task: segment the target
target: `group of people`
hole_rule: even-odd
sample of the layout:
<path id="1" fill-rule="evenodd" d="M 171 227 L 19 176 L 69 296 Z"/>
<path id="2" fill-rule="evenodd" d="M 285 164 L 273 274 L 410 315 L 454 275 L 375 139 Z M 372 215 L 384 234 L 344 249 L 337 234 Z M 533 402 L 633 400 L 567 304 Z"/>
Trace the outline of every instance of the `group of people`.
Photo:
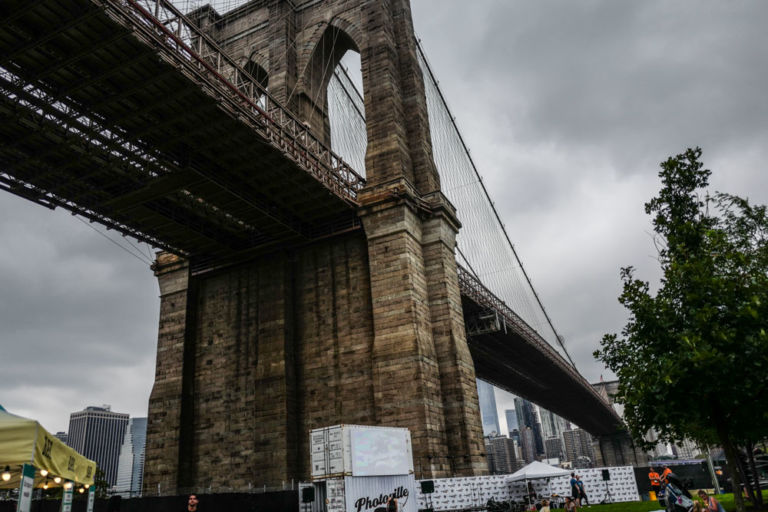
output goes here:
<path id="1" fill-rule="evenodd" d="M 649 478 L 651 486 L 651 490 L 658 496 L 660 492 L 669 482 L 669 476 L 672 472 L 669 466 L 664 466 L 661 476 L 653 467 L 649 467 Z"/>
<path id="2" fill-rule="evenodd" d="M 564 511 L 569 512 L 574 512 L 582 507 L 582 501 L 589 506 L 588 499 L 580 475 L 571 472 L 571 496 L 565 497 Z M 726 512 L 715 497 L 710 496 L 703 490 L 699 490 L 698 495 L 701 500 L 694 503 L 694 512 Z M 650 468 L 649 476 L 652 488 L 658 492 L 669 483 L 669 478 L 672 473 L 669 467 L 665 467 L 662 476 L 655 472 L 654 468 Z M 398 512 L 398 504 L 396 499 L 390 498 L 387 502 L 386 507 L 381 507 L 376 511 L 387 512 Z M 195 494 L 191 494 L 188 499 L 186 512 L 197 512 L 199 502 Z M 550 512 L 549 501 L 545 499 L 541 502 L 542 507 L 538 512 Z"/>
<path id="3" fill-rule="evenodd" d="M 589 505 L 588 497 L 585 491 L 583 482 L 580 475 L 578 475 L 572 472 L 571 475 L 570 485 L 571 489 L 571 497 L 566 497 L 564 509 L 572 511 L 582 507 L 583 504 Z"/>
<path id="4" fill-rule="evenodd" d="M 651 485 L 651 489 L 657 496 L 671 483 L 676 485 L 681 488 L 686 495 L 691 497 L 668 466 L 664 466 L 662 473 L 660 474 L 652 467 L 649 468 L 649 478 Z M 694 501 L 693 512 L 725 512 L 723 507 L 716 498 L 710 496 L 703 490 L 698 490 L 698 496 L 701 501 Z"/>
<path id="5" fill-rule="evenodd" d="M 398 512 L 398 503 L 397 499 L 393 498 L 389 498 L 387 502 L 385 507 L 380 507 L 375 510 L 378 512 Z M 199 500 L 195 494 L 191 494 L 188 498 L 186 512 L 197 512 L 198 508 Z"/>

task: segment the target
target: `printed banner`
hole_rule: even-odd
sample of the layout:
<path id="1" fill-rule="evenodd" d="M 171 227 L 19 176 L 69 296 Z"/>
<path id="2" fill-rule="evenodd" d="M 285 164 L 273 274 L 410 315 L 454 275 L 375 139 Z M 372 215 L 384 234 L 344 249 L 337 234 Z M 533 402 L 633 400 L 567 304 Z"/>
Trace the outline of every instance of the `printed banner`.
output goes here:
<path id="1" fill-rule="evenodd" d="M 61 512 L 71 512 L 73 496 L 73 485 L 68 488 L 64 488 L 63 493 L 61 509 Z"/>
<path id="2" fill-rule="evenodd" d="M 87 512 L 93 512 L 94 505 L 95 499 L 95 486 L 91 485 L 89 488 L 88 493 L 89 491 L 87 506 Z"/>
<path id="3" fill-rule="evenodd" d="M 508 482 L 509 475 L 490 475 L 486 476 L 434 479 L 434 494 L 421 494 L 417 486 L 419 509 L 431 508 L 436 511 L 446 511 L 467 508 L 478 508 L 486 506 L 490 499 L 503 502 L 522 502 L 528 491 L 525 481 Z M 574 469 L 575 473 L 581 476 L 589 504 L 625 502 L 640 500 L 633 469 L 630 465 L 621 467 Z M 547 479 L 529 480 L 537 496 L 548 497 L 554 502 L 560 504 L 565 497 L 570 495 L 570 476 Z M 604 482 L 602 475 L 602 469 L 608 469 L 610 480 Z"/>
<path id="4" fill-rule="evenodd" d="M 345 492 L 346 512 L 375 512 L 379 509 L 385 509 L 390 498 L 396 499 L 398 504 L 398 512 L 417 512 L 419 507 L 415 489 L 415 479 L 412 475 L 402 476 L 351 477 L 345 477 Z"/>

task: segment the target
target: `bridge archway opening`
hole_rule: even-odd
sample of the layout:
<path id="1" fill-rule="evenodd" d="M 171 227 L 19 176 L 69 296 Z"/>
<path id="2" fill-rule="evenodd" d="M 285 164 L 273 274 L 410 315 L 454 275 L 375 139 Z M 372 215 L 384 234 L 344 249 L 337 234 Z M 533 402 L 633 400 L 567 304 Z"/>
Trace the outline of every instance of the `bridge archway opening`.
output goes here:
<path id="1" fill-rule="evenodd" d="M 253 55 L 242 68 L 248 73 L 264 91 L 268 91 L 269 80 L 269 76 L 266 70 L 255 61 Z M 261 108 L 266 109 L 266 94 L 258 94 L 258 103 Z"/>
<path id="2" fill-rule="evenodd" d="M 339 26 L 340 20 L 333 20 L 325 29 L 319 37 L 308 60 L 302 79 L 303 87 L 300 110 L 303 119 L 317 135 L 360 174 L 365 176 L 365 155 L 367 144 L 367 137 L 365 125 L 364 93 L 359 46 L 348 32 Z"/>
<path id="3" fill-rule="evenodd" d="M 337 65 L 327 87 L 328 107 L 328 114 L 330 129 L 331 148 L 353 167 L 360 174 L 365 177 L 365 158 L 367 146 L 367 139 L 361 63 L 360 54 L 353 50 L 348 50 Z"/>

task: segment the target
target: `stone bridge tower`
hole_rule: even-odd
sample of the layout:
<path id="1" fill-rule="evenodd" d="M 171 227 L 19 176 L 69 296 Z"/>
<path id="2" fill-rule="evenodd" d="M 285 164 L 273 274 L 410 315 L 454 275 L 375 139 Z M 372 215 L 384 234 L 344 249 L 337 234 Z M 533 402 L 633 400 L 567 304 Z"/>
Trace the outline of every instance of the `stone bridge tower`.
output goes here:
<path id="1" fill-rule="evenodd" d="M 191 15 L 224 49 L 327 142 L 330 136 L 325 89 L 332 72 L 347 49 L 360 52 L 367 122 L 366 187 L 359 197 L 362 229 L 299 248 L 286 248 L 232 267 L 193 275 L 187 262 L 163 253 L 155 266 L 162 294 L 156 378 L 150 401 L 145 483 L 146 492 L 168 494 L 196 488 L 228 486 L 241 489 L 310 477 L 309 429 L 342 423 L 409 427 L 412 435 L 417 478 L 481 474 L 487 471 L 473 365 L 467 345 L 454 250 L 458 223 L 454 209 L 442 193 L 432 153 L 423 79 L 417 58 L 409 0 L 254 0 L 225 15 L 204 7 Z"/>

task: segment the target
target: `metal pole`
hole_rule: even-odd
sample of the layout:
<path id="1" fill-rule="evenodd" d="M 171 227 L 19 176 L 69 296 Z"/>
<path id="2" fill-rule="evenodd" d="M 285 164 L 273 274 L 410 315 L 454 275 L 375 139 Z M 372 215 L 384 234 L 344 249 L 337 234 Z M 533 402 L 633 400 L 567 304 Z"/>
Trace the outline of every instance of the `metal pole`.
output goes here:
<path id="1" fill-rule="evenodd" d="M 711 456 L 711 452 L 708 445 L 709 444 L 705 445 L 707 454 L 707 462 L 714 489 L 715 489 L 715 494 L 719 495 L 721 492 L 718 481 L 717 476 L 714 469 L 713 461 Z"/>

